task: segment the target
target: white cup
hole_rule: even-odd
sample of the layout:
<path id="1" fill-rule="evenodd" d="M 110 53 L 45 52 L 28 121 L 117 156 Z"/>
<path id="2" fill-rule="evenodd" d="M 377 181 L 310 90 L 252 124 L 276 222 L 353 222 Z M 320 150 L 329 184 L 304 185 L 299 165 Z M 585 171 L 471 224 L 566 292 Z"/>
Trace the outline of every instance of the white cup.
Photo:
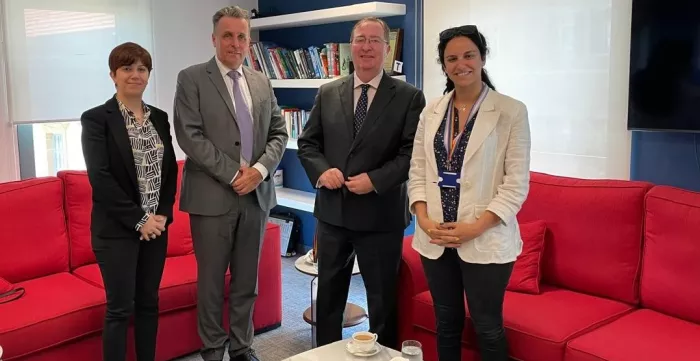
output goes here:
<path id="1" fill-rule="evenodd" d="M 377 339 L 378 335 L 374 333 L 361 331 L 363 332 L 355 332 L 352 336 L 353 343 L 354 349 L 360 352 L 368 352 L 372 350 L 375 346 Z"/>

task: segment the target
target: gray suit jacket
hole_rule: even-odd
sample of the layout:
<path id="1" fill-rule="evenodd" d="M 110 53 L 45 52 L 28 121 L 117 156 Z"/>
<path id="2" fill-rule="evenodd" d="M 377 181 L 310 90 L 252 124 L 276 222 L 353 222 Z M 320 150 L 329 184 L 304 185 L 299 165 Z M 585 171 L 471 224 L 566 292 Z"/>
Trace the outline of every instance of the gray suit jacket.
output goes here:
<path id="1" fill-rule="evenodd" d="M 223 215 L 230 210 L 237 196 L 230 184 L 240 166 L 240 133 L 235 118 L 235 109 L 215 59 L 186 68 L 178 74 L 174 105 L 174 127 L 178 144 L 187 156 L 184 169 L 180 199 L 180 210 L 190 213 L 211 216 Z M 270 82 L 265 75 L 244 66 L 243 71 L 251 93 L 255 136 L 252 165 L 260 162 L 270 173 L 255 190 L 259 204 L 267 212 L 277 204 L 272 176 L 285 151 L 288 138 L 285 121 L 281 116 L 279 107 Z"/>

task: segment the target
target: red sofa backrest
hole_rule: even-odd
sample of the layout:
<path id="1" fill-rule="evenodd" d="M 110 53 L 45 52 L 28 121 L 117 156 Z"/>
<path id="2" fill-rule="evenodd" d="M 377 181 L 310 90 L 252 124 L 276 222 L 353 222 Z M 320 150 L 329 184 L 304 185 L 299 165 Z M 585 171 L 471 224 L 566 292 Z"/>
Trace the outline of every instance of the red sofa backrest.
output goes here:
<path id="1" fill-rule="evenodd" d="M 69 247 L 63 204 L 63 191 L 61 179 L 50 177 L 4 183 L 0 183 L 0 276 L 13 283 L 68 271 Z"/>
<path id="2" fill-rule="evenodd" d="M 90 227 L 91 221 L 92 191 L 86 171 L 60 171 L 57 176 L 63 180 L 65 188 L 65 195 L 66 215 L 68 226 L 71 246 L 70 250 L 71 256 L 70 261 L 71 269 L 96 262 L 91 245 L 91 236 Z M 182 162 L 179 162 L 178 191 L 174 208 L 174 219 L 168 230 L 169 234 L 168 243 L 168 256 L 178 256 L 188 254 L 193 252 L 191 235 L 189 225 L 189 215 L 178 210 L 179 206 L 177 199 L 179 195 L 179 182 L 182 172 Z"/>
<path id="3" fill-rule="evenodd" d="M 589 180 L 555 176 L 532 172 L 531 177 L 530 192 L 517 219 L 521 221 L 545 220 L 548 228 L 543 266 L 543 282 L 583 293 L 619 300 L 632 304 L 638 303 L 638 278 L 641 258 L 644 209 L 644 196 L 653 185 L 643 182 L 608 180 Z"/>
<path id="4" fill-rule="evenodd" d="M 700 193 L 683 190 L 665 186 L 656 186 L 647 194 L 646 201 L 645 244 L 643 255 L 641 279 L 641 302 L 643 307 L 696 323 L 700 323 Z"/>
<path id="5" fill-rule="evenodd" d="M 190 224 L 189 214 L 179 210 L 179 200 L 183 170 L 184 166 L 184 161 L 178 161 L 178 172 L 177 191 L 175 199 L 175 203 L 173 209 L 173 222 L 168 229 L 169 235 L 168 256 L 178 256 L 193 253 L 193 247 Z M 170 241 L 172 237 L 174 241 Z"/>
<path id="6" fill-rule="evenodd" d="M 60 171 L 57 176 L 63 181 L 66 213 L 66 217 L 70 242 L 70 263 L 71 269 L 75 269 L 81 266 L 94 263 L 96 262 L 91 245 L 91 234 L 90 230 L 92 201 L 91 200 L 92 194 L 91 189 L 87 175 L 84 171 Z"/>

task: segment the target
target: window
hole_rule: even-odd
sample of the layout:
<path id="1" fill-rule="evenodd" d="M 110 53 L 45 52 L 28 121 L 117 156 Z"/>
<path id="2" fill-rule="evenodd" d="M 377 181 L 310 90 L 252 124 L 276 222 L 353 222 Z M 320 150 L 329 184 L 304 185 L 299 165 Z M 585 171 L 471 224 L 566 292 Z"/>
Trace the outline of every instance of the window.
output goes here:
<path id="1" fill-rule="evenodd" d="M 3 18 L 6 44 L 7 80 L 10 119 L 17 127 L 21 177 L 53 175 L 63 169 L 84 169 L 80 138 L 81 128 L 78 120 L 83 111 L 103 103 L 114 94 L 114 85 L 109 76 L 108 59 L 109 53 L 116 45 L 129 41 L 135 42 L 150 50 L 152 46 L 152 35 L 150 9 L 150 0 L 3 0 Z M 153 86 L 149 86 L 144 95 L 145 102 L 153 103 Z"/>
<path id="2" fill-rule="evenodd" d="M 437 60 L 437 34 L 448 27 L 475 23 L 486 37 L 491 53 L 486 61 L 486 68 L 498 91 L 522 101 L 528 106 L 532 142 L 531 169 L 552 174 L 585 178 L 629 179 L 630 139 L 626 129 L 630 32 L 631 0 L 603 0 L 571 1 L 530 0 L 525 6 L 521 0 L 433 0 L 425 2 L 425 55 L 424 89 L 427 97 L 432 98 L 442 94 L 444 78 Z"/>

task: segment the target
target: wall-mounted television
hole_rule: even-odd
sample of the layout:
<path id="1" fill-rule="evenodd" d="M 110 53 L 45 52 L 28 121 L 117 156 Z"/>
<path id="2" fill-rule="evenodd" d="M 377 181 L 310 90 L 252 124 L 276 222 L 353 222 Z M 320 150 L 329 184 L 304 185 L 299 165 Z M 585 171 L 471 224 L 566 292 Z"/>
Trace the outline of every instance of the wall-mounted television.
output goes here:
<path id="1" fill-rule="evenodd" d="M 675 131 L 700 132 L 700 0 L 632 0 L 632 20 L 629 89 L 628 118 L 628 130 Z"/>

